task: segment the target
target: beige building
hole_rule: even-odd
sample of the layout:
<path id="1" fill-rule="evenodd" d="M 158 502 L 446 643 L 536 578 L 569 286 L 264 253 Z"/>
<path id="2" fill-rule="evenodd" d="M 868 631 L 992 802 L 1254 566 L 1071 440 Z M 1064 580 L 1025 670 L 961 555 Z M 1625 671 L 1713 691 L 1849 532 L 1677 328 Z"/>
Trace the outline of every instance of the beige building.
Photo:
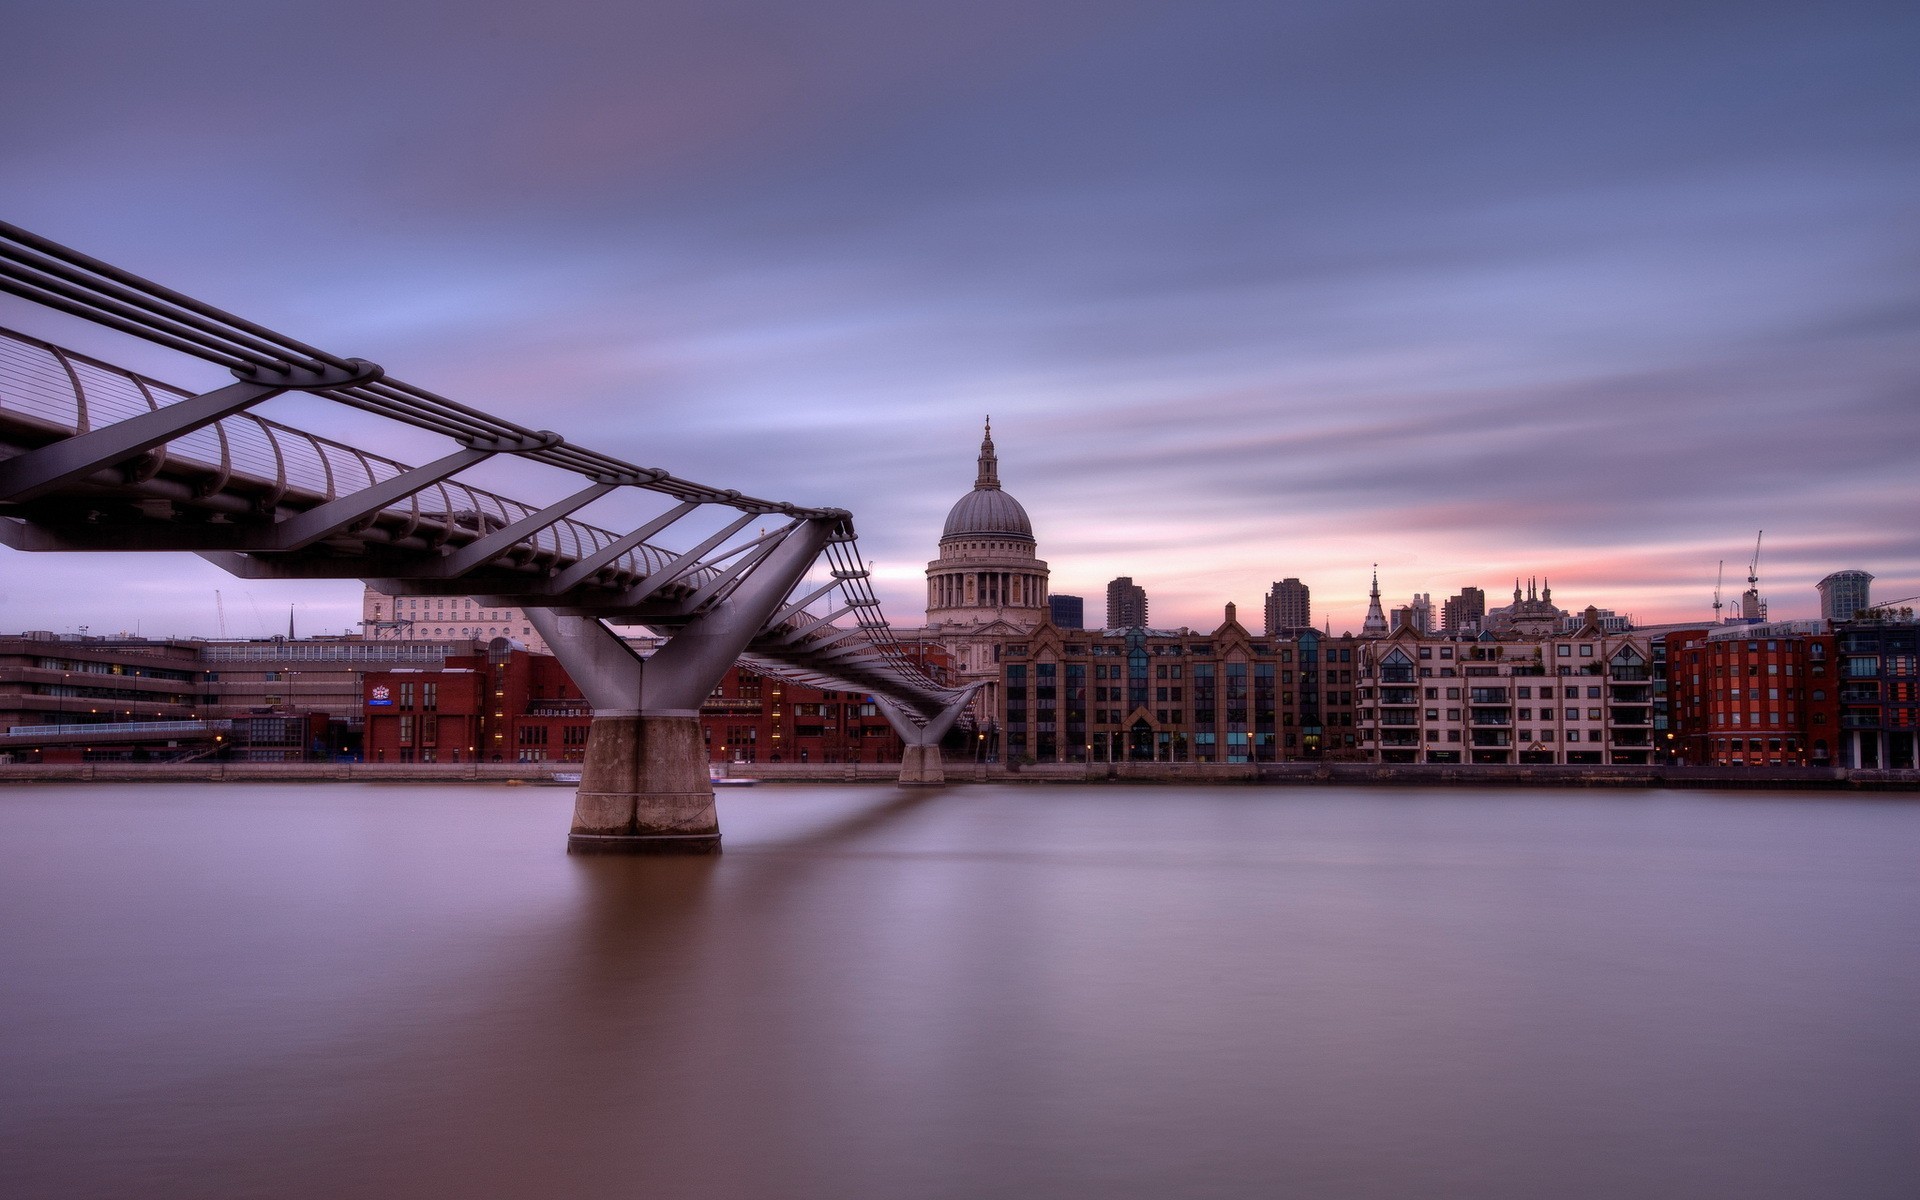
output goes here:
<path id="1" fill-rule="evenodd" d="M 1586 621 L 1574 632 L 1476 640 L 1425 636 L 1407 627 L 1365 645 L 1355 673 L 1357 717 L 1361 746 L 1381 763 L 1614 765 L 1649 763 L 1653 745 L 1653 683 L 1650 639 L 1646 633 L 1610 633 L 1597 622 L 1597 612 L 1589 608 Z"/>
<path id="2" fill-rule="evenodd" d="M 391 597 L 368 588 L 364 589 L 362 626 L 369 641 L 399 641 L 473 639 L 485 642 L 497 637 L 505 637 L 538 654 L 548 653 L 547 646 L 520 609 L 482 605 L 472 597 Z"/>

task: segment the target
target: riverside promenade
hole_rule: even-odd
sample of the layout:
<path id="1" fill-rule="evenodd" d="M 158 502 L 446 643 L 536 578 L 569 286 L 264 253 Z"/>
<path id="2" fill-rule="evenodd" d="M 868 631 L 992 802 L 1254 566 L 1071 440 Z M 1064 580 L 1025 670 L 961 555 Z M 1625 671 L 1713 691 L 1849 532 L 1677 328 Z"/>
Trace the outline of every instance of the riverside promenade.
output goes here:
<path id="1" fill-rule="evenodd" d="M 1653 766 L 1471 766 L 1350 763 L 1079 763 L 1021 765 L 949 762 L 947 785 L 1112 783 L 1198 785 L 1339 785 L 1488 788 L 1513 787 L 1858 791 L 1865 792 L 1920 792 L 1920 771 L 1825 768 L 1675 767 Z M 171 764 L 99 762 L 74 764 L 0 764 L 0 785 L 75 782 L 209 782 L 254 783 L 340 782 L 552 784 L 556 772 L 578 771 L 578 763 L 199 763 Z M 745 763 L 727 768 L 734 776 L 781 783 L 899 783 L 899 765 L 886 763 Z"/>

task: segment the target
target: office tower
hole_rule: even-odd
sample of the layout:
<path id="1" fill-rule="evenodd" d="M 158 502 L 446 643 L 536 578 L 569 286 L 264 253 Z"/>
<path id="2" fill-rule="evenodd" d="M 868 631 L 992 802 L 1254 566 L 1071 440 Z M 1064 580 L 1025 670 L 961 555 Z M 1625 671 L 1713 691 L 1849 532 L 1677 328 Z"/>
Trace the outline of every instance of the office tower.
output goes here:
<path id="1" fill-rule="evenodd" d="M 1869 597 L 1870 583 L 1874 577 L 1863 570 L 1842 570 L 1828 575 L 1816 584 L 1820 597 L 1821 617 L 1831 621 L 1846 621 L 1854 619 L 1859 610 L 1871 607 Z"/>
<path id="2" fill-rule="evenodd" d="M 1461 591 L 1442 604 L 1442 631 L 1449 633 L 1461 633 L 1478 632 L 1480 624 L 1486 613 L 1486 598 L 1483 590 L 1476 587 L 1463 587 Z"/>
<path id="3" fill-rule="evenodd" d="M 1273 583 L 1265 601 L 1265 631 L 1268 636 L 1277 636 L 1312 628 L 1309 588 L 1298 579 L 1292 577 Z"/>
<path id="4" fill-rule="evenodd" d="M 1148 598 L 1143 588 L 1134 584 L 1132 578 L 1123 576 L 1110 582 L 1107 589 L 1106 628 L 1117 629 L 1145 627 L 1148 620 Z"/>
<path id="5" fill-rule="evenodd" d="M 1064 629 L 1084 629 L 1084 599 L 1079 596 L 1056 594 L 1049 594 L 1048 601 L 1051 621 L 1056 627 Z"/>
<path id="6" fill-rule="evenodd" d="M 1390 631 L 1405 627 L 1421 634 L 1433 633 L 1433 607 L 1429 594 L 1415 594 L 1409 605 L 1395 608 L 1392 613 L 1392 621 Z"/>

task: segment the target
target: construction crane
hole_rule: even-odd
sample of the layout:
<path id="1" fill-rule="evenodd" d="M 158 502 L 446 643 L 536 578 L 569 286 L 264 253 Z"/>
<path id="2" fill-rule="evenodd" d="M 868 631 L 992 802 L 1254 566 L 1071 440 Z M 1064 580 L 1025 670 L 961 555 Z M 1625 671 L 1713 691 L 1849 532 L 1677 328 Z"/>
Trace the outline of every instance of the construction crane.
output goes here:
<path id="1" fill-rule="evenodd" d="M 219 635 L 223 640 L 227 637 L 227 630 L 223 599 L 219 589 L 215 589 L 217 622 Z"/>
<path id="2" fill-rule="evenodd" d="M 1748 580 L 1749 587 L 1742 597 L 1742 618 L 1750 622 L 1764 621 L 1767 616 L 1767 606 L 1759 597 L 1757 572 L 1764 529 L 1757 532 L 1754 552 L 1750 562 Z"/>
<path id="3" fill-rule="evenodd" d="M 1714 613 L 1714 625 L 1721 624 L 1723 607 L 1722 598 L 1722 591 L 1724 575 L 1724 560 L 1719 560 L 1712 606 Z"/>

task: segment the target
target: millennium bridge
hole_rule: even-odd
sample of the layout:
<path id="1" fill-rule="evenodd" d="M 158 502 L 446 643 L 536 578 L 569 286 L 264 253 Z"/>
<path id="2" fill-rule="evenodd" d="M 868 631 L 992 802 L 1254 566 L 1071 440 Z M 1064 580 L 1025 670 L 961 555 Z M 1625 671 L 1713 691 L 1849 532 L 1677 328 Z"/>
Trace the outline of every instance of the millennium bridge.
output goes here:
<path id="1" fill-rule="evenodd" d="M 941 739 L 964 715 L 972 690 L 944 685 L 895 639 L 870 586 L 849 512 L 762 499 L 632 463 L 396 379 L 372 362 L 332 354 L 0 221 L 0 292 L 229 370 L 236 382 L 196 393 L 23 333 L 0 327 L 0 542 L 23 552 L 192 552 L 245 579 L 357 579 L 390 596 L 472 595 L 486 605 L 523 608 L 594 710 L 568 847 L 572 852 L 717 853 L 721 838 L 697 710 L 736 660 L 775 676 L 873 695 L 905 743 L 902 783 L 942 783 Z M 533 504 L 474 486 L 459 477 L 501 455 L 559 472 L 573 490 L 557 501 Z M 444 439 L 446 454 L 415 465 L 374 452 L 363 413 Z M 601 528 L 574 515 L 615 493 L 639 494 L 651 515 L 636 527 Z M 302 409 L 336 436 L 269 419 L 252 410 L 290 392 L 318 399 Z M 608 624 L 645 626 L 665 641 L 642 658 Z"/>

